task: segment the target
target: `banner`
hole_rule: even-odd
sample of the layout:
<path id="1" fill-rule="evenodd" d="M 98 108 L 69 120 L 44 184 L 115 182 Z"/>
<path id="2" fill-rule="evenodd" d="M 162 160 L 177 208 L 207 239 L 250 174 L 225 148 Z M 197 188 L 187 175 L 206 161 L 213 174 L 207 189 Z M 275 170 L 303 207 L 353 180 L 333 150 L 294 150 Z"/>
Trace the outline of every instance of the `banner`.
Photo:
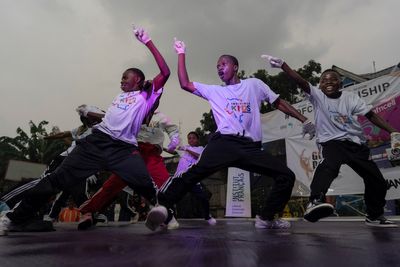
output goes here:
<path id="1" fill-rule="evenodd" d="M 400 129 L 400 96 L 390 98 L 382 103 L 374 106 L 373 111 L 381 117 L 392 126 L 397 129 Z M 359 116 L 358 119 L 364 131 L 365 135 L 369 141 L 369 145 L 374 146 L 380 145 L 386 141 L 390 141 L 390 137 L 389 133 L 383 130 L 376 126 L 365 117 L 363 116 Z"/>
<path id="2" fill-rule="evenodd" d="M 285 138 L 286 154 L 288 167 L 296 174 L 296 183 L 293 191 L 293 195 L 298 196 L 305 196 L 309 195 L 309 186 L 313 177 L 313 173 L 318 163 L 321 159 L 319 151 L 314 139 L 310 141 L 307 137 L 303 138 L 301 134 L 302 128 L 300 122 L 295 119 L 290 117 L 279 111 L 275 111 L 262 115 L 263 137 L 263 144 Z M 365 82 L 342 89 L 357 94 L 369 104 L 373 105 L 373 110 L 380 116 L 387 121 L 395 128 L 400 130 L 400 71 Z M 393 168 L 387 158 L 387 154 L 385 151 L 389 146 L 390 139 L 389 134 L 373 125 L 369 120 L 361 115 L 358 119 L 362 126 L 365 134 L 369 140 L 369 144 L 376 148 L 371 149 L 371 153 L 372 159 L 376 161 L 388 183 L 388 188 L 392 183 L 391 191 L 388 195 L 388 199 L 400 198 L 400 186 L 398 191 L 396 185 L 400 185 L 399 177 L 395 178 L 393 176 L 396 169 L 399 174 L 398 168 Z M 357 194 L 364 192 L 364 186 L 362 178 L 357 175 L 349 166 L 343 165 L 340 170 L 340 175 L 334 180 L 327 195 Z M 299 112 L 314 122 L 313 106 L 307 100 L 293 105 Z"/>
<path id="3" fill-rule="evenodd" d="M 44 164 L 34 163 L 25 161 L 15 160 L 9 160 L 9 161 L 5 177 L 4 178 L 5 180 L 14 181 L 20 181 L 24 179 L 26 179 L 39 178 L 46 169 L 47 166 Z"/>
<path id="4" fill-rule="evenodd" d="M 296 139 L 286 139 L 286 147 L 288 167 L 296 174 L 296 179 L 307 188 L 306 190 L 302 187 L 295 187 L 291 195 L 298 196 L 309 196 L 310 191 L 309 190 L 313 175 L 315 170 L 322 158 L 321 157 L 320 152 L 314 140 L 310 140 L 302 138 Z M 349 191 L 352 194 L 364 193 L 364 187 L 362 178 L 357 175 L 351 168 L 346 165 L 342 165 L 337 178 L 333 182 L 327 194 L 328 195 L 336 195 L 349 194 Z"/>
<path id="5" fill-rule="evenodd" d="M 390 168 L 382 169 L 382 173 L 385 178 L 387 184 L 388 192 L 387 190 L 386 200 L 398 199 L 400 195 L 400 167 L 396 167 L 394 168 Z"/>
<path id="6" fill-rule="evenodd" d="M 225 216 L 230 217 L 251 217 L 251 204 L 250 181 L 250 176 L 248 171 L 245 171 L 238 168 L 228 168 L 227 189 L 226 212 Z"/>

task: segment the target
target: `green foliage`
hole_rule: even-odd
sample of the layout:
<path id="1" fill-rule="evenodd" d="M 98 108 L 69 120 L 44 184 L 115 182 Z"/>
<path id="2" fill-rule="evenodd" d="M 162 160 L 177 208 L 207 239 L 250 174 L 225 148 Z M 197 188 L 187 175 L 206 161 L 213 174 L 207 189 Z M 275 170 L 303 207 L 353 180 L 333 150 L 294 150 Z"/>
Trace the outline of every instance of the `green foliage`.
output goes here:
<path id="1" fill-rule="evenodd" d="M 258 78 L 267 84 L 275 93 L 279 94 L 281 99 L 283 99 L 292 104 L 302 101 L 304 98 L 304 94 L 298 89 L 296 84 L 283 72 L 281 72 L 276 75 L 271 75 L 264 69 L 260 69 L 248 77 Z M 213 116 L 211 109 L 208 113 L 203 113 L 203 118 L 200 122 L 201 126 L 196 129 L 196 131 L 200 137 L 200 143 L 203 145 L 207 144 L 208 135 L 215 132 L 217 128 Z M 314 61 L 315 60 L 310 60 L 307 64 L 297 70 L 300 76 L 311 83 L 312 85 L 316 85 L 319 80 L 319 75 L 321 72 L 321 64 Z M 266 113 L 275 109 L 273 106 L 265 102 L 261 106 L 260 113 Z M 244 70 L 238 72 L 239 79 L 244 79 L 248 78 Z"/>
<path id="2" fill-rule="evenodd" d="M 28 134 L 19 127 L 17 129 L 17 136 L 13 138 L 5 136 L 0 137 L 0 177 L 4 177 L 7 166 L 9 160 L 20 160 L 48 164 L 56 156 L 66 149 L 66 145 L 62 140 L 48 141 L 43 139 L 44 136 L 48 136 L 45 126 L 49 123 L 46 121 L 42 121 L 37 125 L 31 121 L 29 123 L 30 129 L 30 133 Z"/>

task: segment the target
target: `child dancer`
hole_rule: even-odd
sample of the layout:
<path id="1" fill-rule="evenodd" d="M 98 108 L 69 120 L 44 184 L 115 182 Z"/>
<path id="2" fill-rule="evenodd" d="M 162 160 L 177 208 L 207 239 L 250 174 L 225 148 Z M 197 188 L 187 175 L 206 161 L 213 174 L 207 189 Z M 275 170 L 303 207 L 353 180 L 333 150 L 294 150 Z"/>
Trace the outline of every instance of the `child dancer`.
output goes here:
<path id="1" fill-rule="evenodd" d="M 223 55 L 219 57 L 217 64 L 217 74 L 226 85 L 208 85 L 190 81 L 186 70 L 185 53 L 185 44 L 181 41 L 175 40 L 174 47 L 178 55 L 178 75 L 181 87 L 187 91 L 205 99 L 210 103 L 218 129 L 216 133 L 211 137 L 198 162 L 190 167 L 187 171 L 170 178 L 158 194 L 159 206 L 154 208 L 149 212 L 146 223 L 147 227 L 154 231 L 159 226 L 158 213 L 168 211 L 168 222 L 173 216 L 172 207 L 196 184 L 209 175 L 223 168 L 231 166 L 272 176 L 275 183 L 266 201 L 265 207 L 261 214 L 257 216 L 255 226 L 259 228 L 290 228 L 290 222 L 274 217 L 282 211 L 290 198 L 295 179 L 294 173 L 283 163 L 263 150 L 261 145 L 262 137 L 260 114 L 261 101 L 267 101 L 274 104 L 278 109 L 294 117 L 303 122 L 309 132 L 313 129 L 312 124 L 307 119 L 285 101 L 281 99 L 264 83 L 260 80 L 255 78 L 240 80 L 238 76 L 239 63 L 235 57 L 230 55 Z"/>
<path id="2" fill-rule="evenodd" d="M 325 195 L 334 179 L 338 176 L 341 164 L 347 164 L 359 175 L 363 178 L 365 186 L 364 198 L 367 210 L 365 222 L 368 226 L 389 227 L 396 227 L 397 225 L 383 216 L 384 212 L 386 190 L 386 184 L 385 180 L 376 164 L 369 159 L 370 151 L 366 144 L 362 129 L 356 118 L 360 114 L 369 119 L 375 125 L 391 133 L 398 131 L 372 111 L 372 107 L 357 95 L 353 93 L 340 90 L 342 86 L 340 74 L 331 69 L 324 70 L 320 78 L 319 87 L 314 87 L 293 70 L 281 59 L 272 56 L 264 55 L 271 67 L 280 68 L 292 79 L 297 82 L 298 86 L 308 95 L 310 101 L 314 107 L 317 143 L 322 147 L 323 160 L 316 168 L 311 185 L 310 201 L 305 212 L 304 218 L 311 222 L 315 222 L 324 217 L 331 215 L 334 210 L 333 206 L 325 202 Z"/>
<path id="3" fill-rule="evenodd" d="M 92 134 L 80 141 L 76 147 L 55 172 L 43 178 L 29 193 L 12 212 L 6 214 L 0 218 L 0 235 L 6 235 L 11 223 L 22 223 L 30 218 L 47 200 L 50 196 L 59 191 L 69 188 L 102 169 L 110 171 L 118 175 L 132 188 L 155 204 L 156 192 L 155 186 L 138 151 L 136 137 L 143 121 L 151 110 L 170 74 L 168 66 L 146 31 L 141 28 L 134 30 L 136 38 L 145 45 L 153 55 L 161 72 L 154 79 L 152 83 L 145 83 L 145 77 L 142 71 L 136 68 L 127 69 L 122 75 L 120 86 L 122 92 L 116 96 L 101 123 L 95 126 Z M 160 220 L 165 219 L 167 214 L 159 212 L 158 216 Z"/>

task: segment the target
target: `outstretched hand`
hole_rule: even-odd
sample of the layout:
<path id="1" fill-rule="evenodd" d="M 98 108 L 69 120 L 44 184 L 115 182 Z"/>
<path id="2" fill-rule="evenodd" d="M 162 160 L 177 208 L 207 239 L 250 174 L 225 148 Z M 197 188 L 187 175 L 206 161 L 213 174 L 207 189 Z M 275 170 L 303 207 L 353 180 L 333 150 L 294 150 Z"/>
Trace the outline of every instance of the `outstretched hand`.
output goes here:
<path id="1" fill-rule="evenodd" d="M 81 105 L 76 108 L 76 110 L 79 114 L 81 116 L 87 117 L 87 115 L 89 111 L 88 106 L 85 104 Z"/>
<path id="2" fill-rule="evenodd" d="M 284 60 L 279 58 L 268 55 L 261 55 L 261 58 L 265 59 L 269 65 L 273 68 L 281 68 L 284 62 Z"/>
<path id="3" fill-rule="evenodd" d="M 105 112 L 94 106 L 84 104 L 77 107 L 76 110 L 79 114 L 81 116 L 88 117 L 88 114 L 89 112 L 99 114 L 105 114 Z"/>
<path id="4" fill-rule="evenodd" d="M 186 50 L 186 47 L 184 42 L 179 40 L 175 37 L 174 38 L 174 44 L 173 46 L 177 54 L 184 54 Z"/>
<path id="5" fill-rule="evenodd" d="M 147 31 L 146 31 L 141 27 L 135 28 L 137 27 L 133 26 L 133 31 L 135 36 L 138 40 L 144 44 L 148 43 L 151 39 Z"/>
<path id="6" fill-rule="evenodd" d="M 180 141 L 179 138 L 173 138 L 169 144 L 167 148 L 167 150 L 172 152 L 176 150 L 179 145 Z"/>
<path id="7" fill-rule="evenodd" d="M 315 126 L 311 121 L 307 119 L 304 123 L 303 121 L 302 127 L 303 127 L 302 131 L 303 139 L 307 133 L 309 136 L 309 140 L 313 139 L 315 135 L 316 129 L 315 131 Z"/>

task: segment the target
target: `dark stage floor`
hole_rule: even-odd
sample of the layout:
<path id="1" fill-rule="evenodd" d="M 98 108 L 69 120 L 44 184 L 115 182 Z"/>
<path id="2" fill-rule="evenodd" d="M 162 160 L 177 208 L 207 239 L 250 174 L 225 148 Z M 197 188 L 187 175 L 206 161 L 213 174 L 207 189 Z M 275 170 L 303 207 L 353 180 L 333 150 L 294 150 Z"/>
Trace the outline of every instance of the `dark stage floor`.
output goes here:
<path id="1" fill-rule="evenodd" d="M 0 266 L 121 266 L 160 266 L 164 267 L 195 266 L 339 266 L 400 266 L 400 228 L 372 228 L 365 226 L 362 221 L 324 221 L 313 224 L 302 221 L 294 221 L 290 230 L 272 230 L 254 229 L 254 220 L 226 219 L 219 220 L 217 226 L 208 226 L 203 220 L 180 220 L 181 226 L 180 230 L 151 232 L 141 223 L 133 225 L 115 224 L 84 232 L 75 230 L 77 225 L 67 224 L 56 224 L 57 232 L 37 233 L 11 233 L 5 237 L 0 237 Z"/>

